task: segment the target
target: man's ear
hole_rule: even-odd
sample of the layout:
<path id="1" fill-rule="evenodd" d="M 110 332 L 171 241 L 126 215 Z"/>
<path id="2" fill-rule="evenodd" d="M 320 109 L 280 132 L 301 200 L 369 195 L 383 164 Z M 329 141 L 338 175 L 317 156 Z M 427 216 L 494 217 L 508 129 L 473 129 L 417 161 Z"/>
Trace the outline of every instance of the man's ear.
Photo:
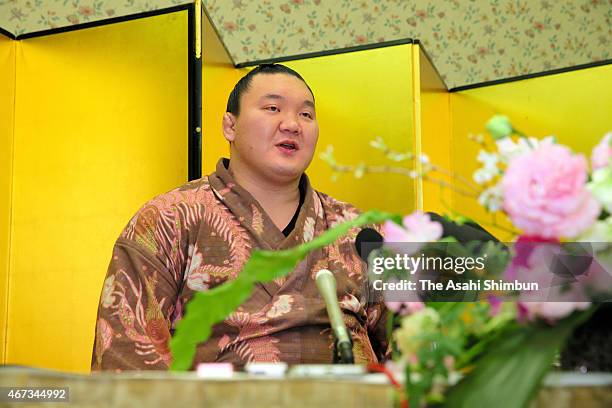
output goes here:
<path id="1" fill-rule="evenodd" d="M 224 136 L 230 143 L 234 141 L 236 132 L 236 118 L 231 112 L 227 112 L 223 115 L 222 126 Z"/>

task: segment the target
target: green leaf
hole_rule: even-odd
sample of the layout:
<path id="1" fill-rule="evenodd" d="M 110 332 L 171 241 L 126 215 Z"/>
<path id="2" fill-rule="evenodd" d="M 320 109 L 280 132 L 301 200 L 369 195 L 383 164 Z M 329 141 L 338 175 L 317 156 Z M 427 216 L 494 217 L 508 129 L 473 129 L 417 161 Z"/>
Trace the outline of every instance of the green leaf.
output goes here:
<path id="1" fill-rule="evenodd" d="M 552 326 L 529 326 L 511 330 L 505 335 L 498 338 L 487 346 L 487 350 L 477 362 L 474 370 L 456 385 L 449 390 L 443 406 L 450 408 L 474 407 L 519 408 L 525 407 L 536 393 L 544 376 L 550 369 L 556 352 L 564 343 L 575 327 L 586 320 L 592 314 L 593 308 L 585 312 L 576 312 Z"/>
<path id="2" fill-rule="evenodd" d="M 207 340 L 212 332 L 212 327 L 226 318 L 251 296 L 254 285 L 258 282 L 266 282 L 289 274 L 296 266 L 310 252 L 328 245 L 332 243 L 352 229 L 363 225 L 380 223 L 390 219 L 401 224 L 401 216 L 374 210 L 362 214 L 353 220 L 335 226 L 311 241 L 289 250 L 277 251 L 267 251 L 255 250 L 241 271 L 235 279 L 205 292 L 199 292 L 187 303 L 185 316 L 177 325 L 175 334 L 170 342 L 170 347 L 173 361 L 171 367 L 172 371 L 186 371 L 192 366 L 198 344 Z"/>
<path id="3" fill-rule="evenodd" d="M 253 287 L 253 282 L 245 279 L 240 280 L 236 279 L 228 284 L 221 285 L 206 292 L 197 292 L 191 300 L 187 303 L 185 317 L 177 325 L 176 333 L 170 341 L 170 347 L 173 358 L 171 369 L 175 371 L 186 371 L 191 367 L 196 350 L 197 344 L 204 341 L 210 336 L 213 325 L 228 316 L 249 297 Z"/>

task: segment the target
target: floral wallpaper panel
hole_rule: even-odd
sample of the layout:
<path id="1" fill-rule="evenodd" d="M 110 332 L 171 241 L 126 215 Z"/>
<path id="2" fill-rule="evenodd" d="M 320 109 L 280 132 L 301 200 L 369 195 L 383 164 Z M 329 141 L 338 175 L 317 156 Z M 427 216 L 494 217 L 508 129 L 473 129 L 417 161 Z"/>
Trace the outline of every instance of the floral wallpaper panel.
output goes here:
<path id="1" fill-rule="evenodd" d="M 0 27 L 16 36 L 23 34 L 90 22 L 166 8 L 182 4 L 193 3 L 193 0 L 0 0 Z"/>
<path id="2" fill-rule="evenodd" d="M 506 78 L 612 59 L 612 0 L 325 0 L 202 0 L 234 62 L 239 63 L 406 38 L 419 38 L 449 88 Z M 16 35 L 169 7 L 194 2 L 183 0 L 0 0 L 0 27 Z"/>
<path id="3" fill-rule="evenodd" d="M 406 38 L 419 38 L 449 88 L 611 59 L 612 19 L 612 0 L 363 0 L 204 0 L 204 4 L 234 61 L 239 63 Z"/>

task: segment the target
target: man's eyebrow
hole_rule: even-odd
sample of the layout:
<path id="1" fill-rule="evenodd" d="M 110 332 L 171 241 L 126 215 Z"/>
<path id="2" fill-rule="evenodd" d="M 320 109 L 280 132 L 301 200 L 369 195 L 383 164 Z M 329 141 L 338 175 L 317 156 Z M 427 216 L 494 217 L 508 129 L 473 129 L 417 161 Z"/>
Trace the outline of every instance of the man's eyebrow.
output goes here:
<path id="1" fill-rule="evenodd" d="M 266 94 L 261 97 L 261 99 L 266 99 L 283 100 L 286 98 L 281 95 L 275 94 Z M 303 105 L 310 107 L 314 109 L 315 105 L 313 101 L 309 100 L 304 100 Z"/>
<path id="2" fill-rule="evenodd" d="M 309 100 L 305 100 L 304 103 L 304 105 L 308 106 L 314 109 L 315 109 L 315 105 L 314 102 L 313 102 Z"/>
<path id="3" fill-rule="evenodd" d="M 286 99 L 283 96 L 276 94 L 266 94 L 262 96 L 261 99 L 281 99 L 279 100 Z"/>

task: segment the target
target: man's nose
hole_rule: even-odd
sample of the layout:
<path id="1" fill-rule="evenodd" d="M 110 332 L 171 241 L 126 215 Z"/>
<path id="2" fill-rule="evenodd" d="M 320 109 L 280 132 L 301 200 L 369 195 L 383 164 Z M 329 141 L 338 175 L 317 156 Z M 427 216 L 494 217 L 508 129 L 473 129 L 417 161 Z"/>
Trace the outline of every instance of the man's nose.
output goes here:
<path id="1" fill-rule="evenodd" d="M 283 120 L 281 123 L 281 130 L 285 132 L 289 132 L 295 134 L 299 134 L 301 130 L 300 126 L 298 122 L 297 118 L 292 115 L 288 115 L 283 118 Z"/>

